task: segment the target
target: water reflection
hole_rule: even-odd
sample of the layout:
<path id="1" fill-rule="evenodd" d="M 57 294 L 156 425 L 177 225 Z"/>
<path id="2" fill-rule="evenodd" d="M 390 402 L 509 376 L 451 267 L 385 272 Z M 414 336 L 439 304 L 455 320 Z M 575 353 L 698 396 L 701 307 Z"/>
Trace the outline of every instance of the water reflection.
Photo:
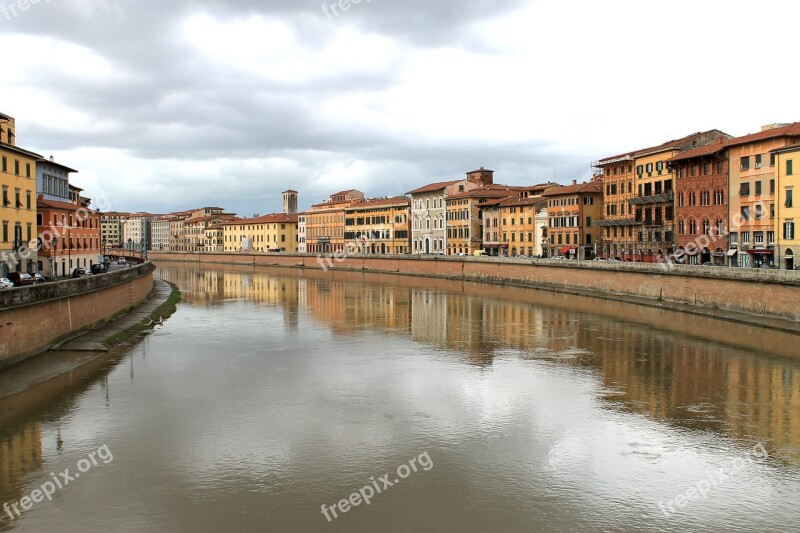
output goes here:
<path id="1" fill-rule="evenodd" d="M 232 267 L 223 271 L 160 267 L 159 275 L 180 285 L 188 302 L 212 305 L 239 299 L 284 307 L 287 325 L 296 325 L 298 313 L 307 313 L 341 336 L 376 329 L 395 335 L 409 335 L 413 341 L 448 350 L 476 365 L 487 366 L 510 350 L 523 351 L 525 357 L 590 370 L 601 378 L 605 393 L 601 396 L 609 407 L 641 414 L 682 427 L 716 431 L 747 442 L 763 442 L 773 455 L 800 464 L 800 363 L 781 357 L 796 347 L 799 337 L 777 332 L 767 334 L 757 328 L 731 324 L 699 316 L 528 289 L 478 285 L 445 280 L 411 279 L 395 275 L 254 270 L 247 267 Z M 754 337 L 760 349 L 736 346 Z"/>

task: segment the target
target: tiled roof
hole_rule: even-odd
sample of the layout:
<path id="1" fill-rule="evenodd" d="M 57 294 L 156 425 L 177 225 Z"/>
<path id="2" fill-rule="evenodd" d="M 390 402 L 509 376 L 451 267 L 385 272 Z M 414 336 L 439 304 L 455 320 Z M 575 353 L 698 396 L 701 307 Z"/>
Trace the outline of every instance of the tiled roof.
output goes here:
<path id="1" fill-rule="evenodd" d="M 598 180 L 594 181 L 557 188 L 544 192 L 542 196 L 558 196 L 582 193 L 598 193 L 602 192 L 602 182 Z"/>
<path id="2" fill-rule="evenodd" d="M 512 198 L 504 199 L 501 203 L 500 207 L 507 207 L 526 206 L 539 204 L 543 204 L 546 202 L 540 195 L 535 197 L 523 198 Z"/>
<path id="3" fill-rule="evenodd" d="M 434 192 L 445 189 L 449 186 L 460 182 L 465 180 L 452 180 L 454 181 L 449 181 L 432 183 L 427 185 L 411 191 L 405 194 L 420 194 L 430 192 Z"/>
<path id="4" fill-rule="evenodd" d="M 13 152 L 35 159 L 40 160 L 44 160 L 44 157 L 41 155 L 18 147 L 18 146 L 0 142 L 0 149 L 6 149 Z"/>
<path id="5" fill-rule="evenodd" d="M 772 152 L 779 152 L 794 151 L 800 149 L 800 143 L 796 144 L 794 144 L 779 148 L 777 148 L 770 151 Z"/>
<path id="6" fill-rule="evenodd" d="M 58 209 L 62 210 L 75 211 L 81 208 L 82 206 L 78 204 L 68 202 L 64 202 L 49 200 L 42 198 L 37 198 L 37 209 Z M 96 212 L 90 209 L 89 213 L 94 213 Z"/>
<path id="7" fill-rule="evenodd" d="M 726 149 L 729 144 L 728 140 L 719 137 L 718 141 L 696 148 L 683 152 L 666 161 L 669 162 L 675 162 L 715 154 Z"/>
<path id="8" fill-rule="evenodd" d="M 298 219 L 298 215 L 278 214 L 270 214 L 256 218 L 233 220 L 225 222 L 222 224 L 226 226 L 237 225 L 252 225 L 259 224 L 282 223 L 297 223 Z"/>
<path id="9" fill-rule="evenodd" d="M 403 205 L 410 206 L 412 200 L 405 196 L 394 196 L 396 197 L 370 199 L 353 203 L 348 209 L 356 209 L 368 207 L 376 207 L 386 205 Z"/>
<path id="10" fill-rule="evenodd" d="M 727 143 L 728 146 L 734 146 L 780 137 L 800 137 L 800 122 L 796 122 L 794 123 L 760 132 L 731 139 Z"/>
<path id="11" fill-rule="evenodd" d="M 457 193 L 448 197 L 447 200 L 470 198 L 504 198 L 512 194 L 518 194 L 520 189 L 519 187 L 500 185 L 489 185 L 487 186 L 478 188 L 463 192 Z"/>

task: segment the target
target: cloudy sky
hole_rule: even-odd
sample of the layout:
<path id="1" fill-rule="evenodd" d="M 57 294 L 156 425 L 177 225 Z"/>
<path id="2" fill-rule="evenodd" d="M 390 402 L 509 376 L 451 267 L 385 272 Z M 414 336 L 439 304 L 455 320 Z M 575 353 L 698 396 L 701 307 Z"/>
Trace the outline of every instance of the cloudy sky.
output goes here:
<path id="1" fill-rule="evenodd" d="M 497 170 L 496 181 L 511 184 L 587 179 L 592 160 L 716 127 L 736 136 L 757 131 L 763 123 L 800 121 L 796 34 L 800 4 L 796 0 L 643 2 L 639 0 L 574 1 L 482 0 L 363 0 L 343 11 L 330 0 L 45 0 L 27 6 L 22 0 L 0 0 L 0 111 L 16 117 L 18 144 L 80 170 L 73 182 L 95 197 L 105 196 L 111 209 L 162 212 L 216 204 L 243 215 L 280 210 L 280 192 L 291 187 L 300 191 L 302 208 L 343 188 L 357 188 L 372 196 L 394 195 L 428 182 L 457 178 L 480 165 Z"/>

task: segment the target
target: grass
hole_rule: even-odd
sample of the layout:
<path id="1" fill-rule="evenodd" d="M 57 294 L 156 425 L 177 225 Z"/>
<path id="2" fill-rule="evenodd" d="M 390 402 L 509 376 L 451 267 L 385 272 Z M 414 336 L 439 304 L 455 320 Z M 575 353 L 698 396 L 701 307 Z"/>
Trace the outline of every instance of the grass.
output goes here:
<path id="1" fill-rule="evenodd" d="M 172 283 L 168 282 L 172 290 L 169 298 L 142 321 L 137 323 L 130 328 L 107 339 L 104 343 L 109 348 L 120 344 L 128 340 L 146 330 L 150 329 L 150 323 L 160 318 L 167 319 L 177 311 L 177 305 L 181 299 L 181 293 L 177 286 Z"/>

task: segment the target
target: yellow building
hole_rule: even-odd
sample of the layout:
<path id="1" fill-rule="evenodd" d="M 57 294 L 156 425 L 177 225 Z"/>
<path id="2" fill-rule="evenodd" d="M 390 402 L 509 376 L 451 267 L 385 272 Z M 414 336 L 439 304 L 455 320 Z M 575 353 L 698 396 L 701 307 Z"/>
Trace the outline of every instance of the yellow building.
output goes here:
<path id="1" fill-rule="evenodd" d="M 730 241 L 732 266 L 758 268 L 764 265 L 777 265 L 775 251 L 778 222 L 776 215 L 776 163 L 777 155 L 774 151 L 800 143 L 800 123 L 787 124 L 775 124 L 764 126 L 760 132 L 727 141 L 729 162 L 729 185 Z"/>
<path id="2" fill-rule="evenodd" d="M 260 252 L 274 252 L 297 253 L 297 235 L 298 215 L 272 214 L 257 218 L 236 220 L 223 223 L 223 229 L 224 251 L 229 252 L 247 251 Z"/>
<path id="3" fill-rule="evenodd" d="M 800 237 L 797 233 L 797 225 L 800 221 L 800 202 L 794 198 L 795 194 L 800 188 L 800 143 L 784 148 L 771 151 L 774 157 L 777 183 L 776 188 L 776 202 L 775 233 L 777 240 L 776 250 L 778 255 L 776 263 L 780 268 L 792 270 L 800 267 L 800 258 L 795 258 L 800 252 Z M 798 172 L 794 171 L 798 166 Z"/>
<path id="4" fill-rule="evenodd" d="M 0 113 L 0 187 L 2 194 L 0 201 L 0 272 L 4 278 L 9 271 L 34 272 L 37 261 L 36 246 L 37 232 L 36 189 L 36 161 L 44 159 L 41 155 L 16 147 L 15 119 Z"/>
<path id="5" fill-rule="evenodd" d="M 349 207 L 345 208 L 345 223 L 344 238 L 346 246 L 361 253 L 370 254 L 411 254 L 410 219 L 411 200 L 404 196 L 390 198 L 381 198 L 356 202 Z"/>
<path id="6" fill-rule="evenodd" d="M 495 200 L 512 196 L 519 197 L 521 192 L 519 187 L 492 184 L 451 195 L 446 198 L 446 255 L 457 255 L 462 254 L 471 255 L 476 251 L 484 249 L 484 231 L 482 206 Z"/>
<path id="7" fill-rule="evenodd" d="M 513 198 L 502 201 L 499 205 L 499 215 L 501 230 L 499 234 L 501 246 L 509 256 L 523 255 L 534 257 L 538 255 L 546 255 L 542 247 L 542 227 L 537 228 L 537 213 L 547 206 L 547 201 L 540 196 L 531 196 L 527 198 Z"/>

